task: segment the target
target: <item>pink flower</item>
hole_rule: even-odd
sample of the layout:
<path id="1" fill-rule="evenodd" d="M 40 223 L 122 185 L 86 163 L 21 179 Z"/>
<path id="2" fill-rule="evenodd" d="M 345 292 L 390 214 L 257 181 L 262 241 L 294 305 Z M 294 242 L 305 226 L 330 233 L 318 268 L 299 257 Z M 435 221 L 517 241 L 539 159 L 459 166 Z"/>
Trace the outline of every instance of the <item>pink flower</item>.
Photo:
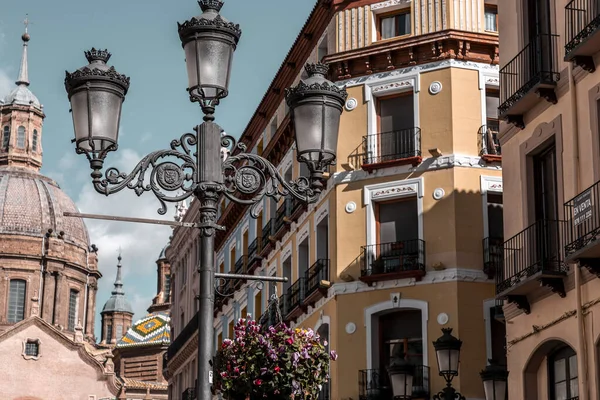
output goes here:
<path id="1" fill-rule="evenodd" d="M 338 357 L 337 352 L 336 354 L 335 350 L 331 350 L 330 352 L 330 356 L 331 360 L 336 361 Z"/>
<path id="2" fill-rule="evenodd" d="M 221 372 L 221 377 L 226 378 L 227 378 L 227 372 Z"/>
<path id="3" fill-rule="evenodd" d="M 260 386 L 262 384 L 262 380 L 258 379 L 257 378 L 254 382 L 255 385 Z"/>
<path id="4" fill-rule="evenodd" d="M 287 340 L 286 338 L 286 343 L 290 345 L 294 344 L 293 343 L 293 339 L 292 338 L 288 338 Z"/>
<path id="5" fill-rule="evenodd" d="M 274 369 L 275 374 L 276 373 L 279 373 L 280 369 L 279 365 L 278 367 L 277 365 Z"/>

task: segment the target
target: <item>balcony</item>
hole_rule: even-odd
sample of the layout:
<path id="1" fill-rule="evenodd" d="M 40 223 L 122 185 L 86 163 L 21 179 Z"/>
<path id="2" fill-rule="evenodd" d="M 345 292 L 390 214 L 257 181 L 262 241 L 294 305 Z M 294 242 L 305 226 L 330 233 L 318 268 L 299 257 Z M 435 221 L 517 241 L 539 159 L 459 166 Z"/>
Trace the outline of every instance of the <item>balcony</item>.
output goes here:
<path id="1" fill-rule="evenodd" d="M 500 98 L 499 117 L 522 129 L 524 128 L 523 115 L 535 105 L 540 97 L 555 105 L 557 101 L 555 87 L 560 77 L 558 70 L 557 53 L 558 35 L 550 34 L 541 34 L 531 40 L 529 44 L 500 70 Z"/>
<path id="2" fill-rule="evenodd" d="M 366 283 L 371 284 L 375 282 L 394 279 L 415 278 L 419 281 L 425 274 L 425 241 L 418 239 L 388 243 L 364 246 L 362 247 L 360 256 L 361 274 L 360 280 Z"/>
<path id="3" fill-rule="evenodd" d="M 319 299 L 327 295 L 327 291 L 331 284 L 329 280 L 329 269 L 330 259 L 319 259 L 307 270 L 305 279 L 306 285 L 304 304 L 307 305 L 314 306 Z"/>
<path id="4" fill-rule="evenodd" d="M 289 297 L 287 293 L 285 293 L 279 297 L 279 312 L 282 320 L 287 321 L 287 314 L 288 316 L 290 310 L 290 306 Z"/>
<path id="5" fill-rule="evenodd" d="M 260 255 L 262 243 L 261 237 L 256 237 L 251 243 L 248 248 L 248 256 L 247 273 L 252 274 L 255 269 L 261 265 L 262 258 Z"/>
<path id="6" fill-rule="evenodd" d="M 283 202 L 281 206 L 277 209 L 274 228 L 274 234 L 275 240 L 279 240 L 289 231 L 291 222 L 292 201 L 291 197 L 286 197 Z"/>
<path id="7" fill-rule="evenodd" d="M 247 255 L 243 255 L 239 257 L 234 266 L 234 273 L 237 274 L 247 274 L 248 257 Z M 239 290 L 241 287 L 245 282 L 245 280 L 241 279 L 236 279 L 234 282 L 234 290 Z"/>
<path id="8" fill-rule="evenodd" d="M 196 397 L 195 388 L 187 388 L 182 394 L 182 400 L 196 400 Z"/>
<path id="9" fill-rule="evenodd" d="M 306 290 L 306 282 L 305 278 L 300 278 L 288 289 L 287 294 L 288 306 L 287 313 L 281 315 L 287 320 L 294 321 L 301 315 L 306 311 L 306 307 L 304 306 L 304 302 Z"/>
<path id="10" fill-rule="evenodd" d="M 480 156 L 487 162 L 501 162 L 501 146 L 498 138 L 499 126 L 499 120 L 488 120 L 486 125 L 482 125 L 479 129 L 478 134 L 478 139 L 480 151 Z"/>
<path id="11" fill-rule="evenodd" d="M 492 238 L 488 237 L 483 239 L 483 253 L 484 257 L 483 270 L 487 275 L 489 279 L 493 279 L 496 275 L 497 272 L 502 270 L 503 266 L 503 238 Z"/>
<path id="12" fill-rule="evenodd" d="M 393 400 L 393 394 L 387 371 L 378 369 L 359 370 L 359 400 Z M 421 399 L 429 399 L 430 392 L 429 373 L 429 367 L 420 365 L 415 367 L 415 375 L 413 378 L 413 393 L 412 398 L 416 400 Z"/>
<path id="13" fill-rule="evenodd" d="M 600 277 L 600 182 L 597 182 L 574 198 L 565 203 L 564 209 L 566 218 L 565 241 L 565 257 L 567 261 L 579 260 L 584 265 L 593 273 Z"/>
<path id="14" fill-rule="evenodd" d="M 593 57 L 596 53 L 600 51 L 600 37 L 599 33 L 600 21 L 600 5 L 597 0 L 571 0 L 565 8 L 566 34 L 565 57 L 565 61 L 571 61 L 591 73 L 595 71 L 595 65 Z"/>
<path id="15" fill-rule="evenodd" d="M 496 288 L 497 298 L 508 300 L 527 313 L 531 312 L 527 298 L 528 294 L 540 287 L 540 285 L 549 287 L 553 292 L 557 293 L 562 297 L 566 296 L 563 279 L 566 275 L 568 268 L 564 262 L 561 230 L 565 224 L 561 221 L 553 220 L 539 220 L 513 237 L 505 241 L 503 247 L 503 268 L 496 273 Z"/>
<path id="16" fill-rule="evenodd" d="M 421 133 L 421 129 L 416 127 L 407 129 L 364 136 L 363 139 L 363 150 L 362 169 L 369 171 L 381 168 L 402 165 L 417 165 L 422 162 L 420 137 Z"/>
<path id="17" fill-rule="evenodd" d="M 293 196 L 292 200 L 290 216 L 290 220 L 295 221 L 307 210 L 308 206 L 306 202 L 301 200 L 294 197 Z"/>
<path id="18" fill-rule="evenodd" d="M 274 247 L 275 240 L 274 236 L 275 232 L 275 218 L 271 218 L 262 229 L 261 242 L 261 249 L 259 255 L 263 258 L 267 257 L 270 252 Z"/>
<path id="19" fill-rule="evenodd" d="M 178 334 L 173 340 L 169 346 L 167 350 L 167 356 L 168 360 L 172 360 L 188 341 L 197 333 L 198 325 L 198 319 L 199 313 L 196 313 L 189 321 L 185 327 Z"/>

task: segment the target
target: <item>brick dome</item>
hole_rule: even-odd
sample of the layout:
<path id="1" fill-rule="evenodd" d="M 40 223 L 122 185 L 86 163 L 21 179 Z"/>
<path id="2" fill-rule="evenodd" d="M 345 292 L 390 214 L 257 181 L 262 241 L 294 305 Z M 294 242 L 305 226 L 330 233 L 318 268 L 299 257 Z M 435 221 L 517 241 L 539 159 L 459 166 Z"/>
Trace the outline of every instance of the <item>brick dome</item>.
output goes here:
<path id="1" fill-rule="evenodd" d="M 60 236 L 67 242 L 88 249 L 89 245 L 89 238 L 87 229 L 82 219 L 62 216 L 64 212 L 79 212 L 74 203 L 60 188 L 57 183 L 33 170 L 17 167 L 0 165 L 0 235 L 10 234 L 26 236 L 41 237 L 51 229 Z"/>

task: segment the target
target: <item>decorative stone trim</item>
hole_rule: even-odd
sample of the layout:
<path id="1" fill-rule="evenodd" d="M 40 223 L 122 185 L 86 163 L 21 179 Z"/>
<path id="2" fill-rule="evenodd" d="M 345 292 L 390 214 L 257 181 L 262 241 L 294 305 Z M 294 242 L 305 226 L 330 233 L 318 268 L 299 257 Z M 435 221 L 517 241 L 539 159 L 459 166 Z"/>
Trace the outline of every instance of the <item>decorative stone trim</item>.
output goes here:
<path id="1" fill-rule="evenodd" d="M 37 361 L 41 356 L 41 342 L 39 338 L 26 338 L 22 343 L 22 355 L 25 360 L 35 360 Z M 31 356 L 26 354 L 26 348 L 27 344 L 32 344 L 32 343 L 37 345 L 37 355 L 35 356 Z"/>
<path id="2" fill-rule="evenodd" d="M 291 257 L 292 253 L 292 243 L 290 242 L 282 251 L 280 256 L 281 264 L 290 257 Z"/>
<path id="3" fill-rule="evenodd" d="M 375 12 L 376 11 L 388 11 L 384 9 L 386 9 L 394 6 L 403 5 L 408 5 L 410 4 L 412 0 L 389 0 L 371 5 L 371 10 Z"/>

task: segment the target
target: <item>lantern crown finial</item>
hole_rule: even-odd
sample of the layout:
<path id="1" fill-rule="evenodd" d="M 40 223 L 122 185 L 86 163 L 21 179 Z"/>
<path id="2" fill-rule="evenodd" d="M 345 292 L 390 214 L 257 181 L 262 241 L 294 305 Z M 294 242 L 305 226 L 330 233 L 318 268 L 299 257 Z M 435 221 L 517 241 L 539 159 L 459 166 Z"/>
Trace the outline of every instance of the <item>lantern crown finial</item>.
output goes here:
<path id="1" fill-rule="evenodd" d="M 318 62 L 316 63 L 309 63 L 305 65 L 305 70 L 309 76 L 313 76 L 318 75 L 325 77 L 327 74 L 329 70 L 329 68 L 328 64 Z"/>
<path id="2" fill-rule="evenodd" d="M 219 12 L 225 3 L 221 0 L 199 0 L 198 3 L 203 12 L 205 12 L 209 10 L 213 10 L 217 12 Z"/>
<path id="3" fill-rule="evenodd" d="M 87 51 L 84 52 L 86 59 L 91 63 L 95 61 L 100 61 L 106 63 L 107 63 L 111 56 L 111 53 L 106 49 L 103 50 L 101 49 L 92 48 L 91 50 Z"/>

